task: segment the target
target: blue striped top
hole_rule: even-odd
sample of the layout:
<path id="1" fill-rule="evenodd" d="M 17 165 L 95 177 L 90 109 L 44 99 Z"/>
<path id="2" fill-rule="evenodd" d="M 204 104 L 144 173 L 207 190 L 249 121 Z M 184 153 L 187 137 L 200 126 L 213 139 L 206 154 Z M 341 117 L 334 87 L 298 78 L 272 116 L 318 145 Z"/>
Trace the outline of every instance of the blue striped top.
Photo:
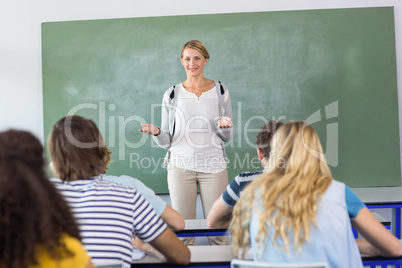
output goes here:
<path id="1" fill-rule="evenodd" d="M 85 180 L 80 180 L 69 182 L 64 182 L 57 178 L 51 178 L 51 180 L 64 196 L 70 205 L 80 227 L 81 234 L 84 247 L 88 252 L 94 262 L 99 261 L 124 261 L 124 267 L 130 267 L 132 255 L 133 247 L 131 242 L 133 233 L 145 242 L 151 241 L 158 237 L 168 226 L 157 216 L 152 208 L 140 193 L 134 188 L 122 186 L 118 184 L 109 182 L 104 180 L 99 176 L 90 178 Z"/>
<path id="2" fill-rule="evenodd" d="M 251 182 L 264 172 L 262 171 L 259 171 L 255 172 L 245 172 L 241 173 L 234 178 L 227 187 L 226 191 L 221 195 L 221 197 L 224 203 L 229 207 L 233 208 L 239 199 L 241 191 Z"/>
<path id="3" fill-rule="evenodd" d="M 266 170 L 261 171 L 253 172 L 245 172 L 241 173 L 234 178 L 227 187 L 225 192 L 221 196 L 222 200 L 227 207 L 233 208 L 239 199 L 241 193 L 248 184 L 249 184 Z M 365 205 L 355 193 L 353 193 L 349 187 L 345 185 L 345 199 L 350 220 L 356 217 L 360 211 Z"/>

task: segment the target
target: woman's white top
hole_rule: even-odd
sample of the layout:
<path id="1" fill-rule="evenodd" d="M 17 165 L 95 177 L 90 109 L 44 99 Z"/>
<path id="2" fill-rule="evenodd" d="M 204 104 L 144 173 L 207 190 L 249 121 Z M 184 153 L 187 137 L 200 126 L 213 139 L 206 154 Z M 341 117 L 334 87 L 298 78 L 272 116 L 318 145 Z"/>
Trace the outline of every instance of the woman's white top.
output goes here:
<path id="1" fill-rule="evenodd" d="M 223 151 L 223 142 L 216 132 L 216 127 L 213 127 L 219 118 L 218 97 L 215 86 L 198 97 L 195 94 L 188 91 L 180 84 L 181 90 L 179 90 L 176 114 L 176 121 L 175 132 L 170 149 L 172 154 L 170 163 L 179 168 L 196 171 L 196 172 L 215 173 L 220 172 L 226 168 L 226 163 Z"/>

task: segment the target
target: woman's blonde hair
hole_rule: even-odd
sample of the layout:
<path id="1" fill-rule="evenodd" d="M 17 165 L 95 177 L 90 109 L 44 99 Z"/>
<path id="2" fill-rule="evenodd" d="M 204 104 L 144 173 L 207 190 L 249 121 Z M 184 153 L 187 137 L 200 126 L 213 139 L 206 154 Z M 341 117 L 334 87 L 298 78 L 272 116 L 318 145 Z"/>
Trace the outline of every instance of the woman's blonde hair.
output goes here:
<path id="1" fill-rule="evenodd" d="M 90 177 L 105 173 L 108 164 L 111 158 L 111 153 L 106 146 L 104 141 L 96 125 L 93 121 L 80 116 L 75 115 L 62 118 L 55 124 L 49 138 L 48 144 L 52 162 L 52 166 L 56 175 L 63 181 L 72 181 L 86 179 Z"/>
<path id="2" fill-rule="evenodd" d="M 272 170 L 263 174 L 254 181 L 243 191 L 240 199 L 234 209 L 232 222 L 230 228 L 233 235 L 233 243 L 237 257 L 240 248 L 246 249 L 249 245 L 250 234 L 249 227 L 251 217 L 253 210 L 257 214 L 259 225 L 259 230 L 255 238 L 259 248 L 264 246 L 264 241 L 270 233 L 269 228 L 274 228 L 275 232 L 271 239 L 275 246 L 279 247 L 274 240 L 278 237 L 283 240 L 284 247 L 282 250 L 288 252 L 290 243 L 292 242 L 294 250 L 300 250 L 302 246 L 309 238 L 311 224 L 316 225 L 317 201 L 329 186 L 332 180 L 330 169 L 325 161 L 318 135 L 311 126 L 303 122 L 295 122 L 291 121 L 281 126 L 271 140 L 271 153 L 270 158 L 274 165 Z M 257 202 L 256 198 L 262 200 L 261 206 L 254 208 Z M 294 241 L 289 241 L 289 235 L 294 232 Z"/>
<path id="3" fill-rule="evenodd" d="M 197 50 L 200 54 L 204 56 L 205 59 L 209 59 L 210 57 L 205 45 L 200 41 L 198 40 L 191 40 L 187 42 L 186 42 L 183 47 L 181 53 L 181 58 L 183 58 L 183 53 L 185 49 L 189 48 Z"/>

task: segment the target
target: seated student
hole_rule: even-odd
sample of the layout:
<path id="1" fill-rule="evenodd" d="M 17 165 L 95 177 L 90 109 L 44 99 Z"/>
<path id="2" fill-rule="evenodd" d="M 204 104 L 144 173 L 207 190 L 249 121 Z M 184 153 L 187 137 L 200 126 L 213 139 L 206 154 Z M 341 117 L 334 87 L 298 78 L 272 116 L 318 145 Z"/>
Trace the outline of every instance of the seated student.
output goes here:
<path id="1" fill-rule="evenodd" d="M 58 178 L 51 178 L 52 182 L 57 186 L 70 204 L 79 222 L 84 245 L 94 262 L 100 260 L 122 260 L 125 267 L 130 267 L 133 247 L 131 240 L 133 235 L 150 244 L 165 256 L 168 261 L 179 264 L 188 264 L 190 259 L 190 251 L 155 213 L 151 206 L 135 188 L 122 186 L 102 179 L 110 159 L 110 152 L 105 145 L 104 141 L 95 123 L 81 116 L 71 116 L 60 119 L 54 126 L 49 138 L 49 148 L 53 167 Z"/>
<path id="2" fill-rule="evenodd" d="M 377 254 L 387 256 L 400 256 L 402 252 L 400 241 L 372 216 L 370 212 L 355 194 L 343 183 L 333 180 L 328 165 L 326 164 L 319 137 L 312 127 L 302 122 L 288 122 L 279 128 L 271 141 L 272 152 L 271 157 L 275 164 L 271 170 L 263 174 L 251 183 L 243 192 L 233 211 L 233 220 L 231 226 L 234 246 L 238 255 L 238 249 L 247 247 L 250 238 L 254 256 L 254 260 L 272 262 L 326 262 L 331 268 L 362 267 L 362 262 L 359 250 L 363 253 Z M 368 240 L 361 239 L 356 243 L 351 228 L 351 221 L 354 227 Z"/>
<path id="3" fill-rule="evenodd" d="M 70 267 L 85 268 L 95 267 L 91 262 L 90 258 L 81 243 L 79 229 L 67 203 L 45 175 L 43 148 L 38 139 L 30 133 L 25 131 L 10 130 L 0 133 L 0 267 L 15 268 L 35 268 L 39 267 L 54 268 L 66 268 Z"/>
<path id="4" fill-rule="evenodd" d="M 228 227 L 232 218 L 232 214 L 233 208 L 239 198 L 241 191 L 252 181 L 269 168 L 269 155 L 271 150 L 270 141 L 275 132 L 283 123 L 272 120 L 262 126 L 256 137 L 257 153 L 259 159 L 264 169 L 264 170 L 252 173 L 248 172 L 244 172 L 235 177 L 227 187 L 226 191 L 214 203 L 207 217 L 207 223 L 209 227 Z"/>

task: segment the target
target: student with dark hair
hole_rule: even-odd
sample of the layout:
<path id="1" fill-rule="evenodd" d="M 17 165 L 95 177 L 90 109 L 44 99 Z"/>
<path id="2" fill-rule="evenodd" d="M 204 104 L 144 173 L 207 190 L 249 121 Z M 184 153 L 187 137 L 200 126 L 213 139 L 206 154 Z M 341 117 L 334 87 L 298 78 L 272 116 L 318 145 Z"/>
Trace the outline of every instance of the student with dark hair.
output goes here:
<path id="1" fill-rule="evenodd" d="M 94 261 L 107 260 L 112 261 L 121 260 L 125 267 L 130 267 L 133 247 L 132 241 L 133 235 L 139 238 L 144 242 L 148 242 L 157 250 L 165 256 L 168 261 L 179 264 L 188 264 L 190 259 L 190 251 L 166 225 L 140 193 L 134 188 L 124 186 L 104 180 L 101 175 L 105 173 L 110 159 L 110 153 L 95 123 L 81 116 L 68 116 L 58 121 L 54 126 L 49 138 L 49 147 L 54 171 L 58 178 L 51 178 L 52 182 L 59 188 L 72 207 L 76 217 L 79 220 L 83 244 Z"/>
<path id="2" fill-rule="evenodd" d="M 239 198 L 242 191 L 247 185 L 269 168 L 269 160 L 271 148 L 270 143 L 272 137 L 276 131 L 283 123 L 272 120 L 262 126 L 256 137 L 257 153 L 259 159 L 265 170 L 254 172 L 244 172 L 235 177 L 227 187 L 226 191 L 214 203 L 207 217 L 207 223 L 209 227 L 228 227 L 232 218 L 232 214 L 233 208 Z"/>
<path id="3" fill-rule="evenodd" d="M 70 267 L 85 268 L 94 267 L 80 241 L 80 232 L 68 205 L 64 200 L 62 196 L 52 184 L 45 174 L 43 148 L 38 139 L 30 133 L 25 131 L 10 130 L 0 133 L 0 267 L 15 268 L 34 268 L 38 267 L 55 268 L 66 268 Z"/>

